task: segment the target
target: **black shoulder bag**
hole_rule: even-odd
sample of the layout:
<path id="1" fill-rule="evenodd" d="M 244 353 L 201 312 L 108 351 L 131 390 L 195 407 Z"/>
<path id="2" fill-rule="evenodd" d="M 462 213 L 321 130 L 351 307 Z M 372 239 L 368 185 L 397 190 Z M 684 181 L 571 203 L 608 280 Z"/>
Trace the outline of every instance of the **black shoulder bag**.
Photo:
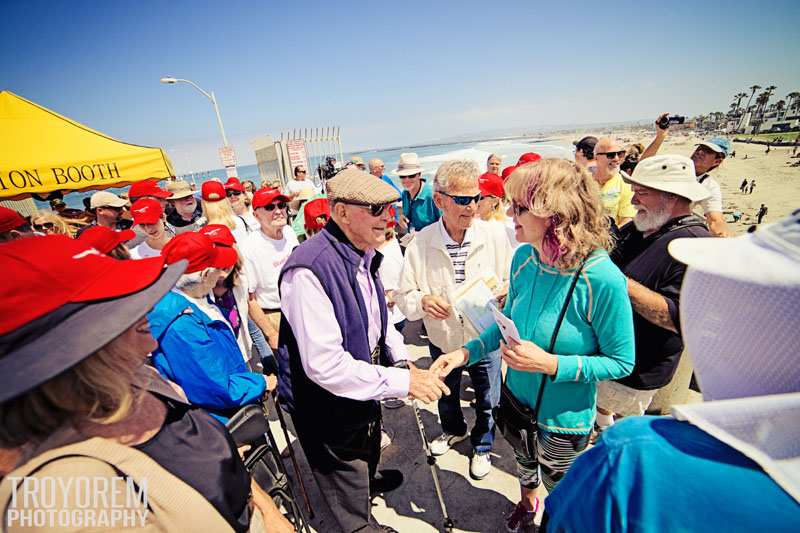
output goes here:
<path id="1" fill-rule="evenodd" d="M 493 408 L 493 416 L 496 424 L 506 439 L 514 449 L 525 453 L 528 457 L 537 458 L 537 451 L 538 415 L 542 400 L 545 387 L 549 377 L 543 374 L 534 411 L 522 404 L 507 387 L 505 381 L 501 382 L 501 395 L 498 407 Z M 582 263 L 574 275 L 553 331 L 549 344 L 548 353 L 553 353 L 557 336 L 582 269 Z"/>

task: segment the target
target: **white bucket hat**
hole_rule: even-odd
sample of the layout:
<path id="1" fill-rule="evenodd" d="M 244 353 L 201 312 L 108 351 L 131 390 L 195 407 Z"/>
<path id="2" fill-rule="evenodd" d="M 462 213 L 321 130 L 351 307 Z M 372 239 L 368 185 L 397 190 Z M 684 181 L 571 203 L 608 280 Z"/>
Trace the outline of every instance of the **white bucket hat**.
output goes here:
<path id="1" fill-rule="evenodd" d="M 639 162 L 632 175 L 625 177 L 626 181 L 653 189 L 674 194 L 688 199 L 693 202 L 697 202 L 707 198 L 710 194 L 706 188 L 697 181 L 694 165 L 691 159 L 677 155 L 662 155 L 647 158 Z"/>
<path id="2" fill-rule="evenodd" d="M 419 163 L 419 159 L 417 153 L 401 153 L 398 164 L 398 168 L 391 172 L 392 174 L 400 176 L 406 176 L 418 174 L 422 172 L 422 167 Z"/>

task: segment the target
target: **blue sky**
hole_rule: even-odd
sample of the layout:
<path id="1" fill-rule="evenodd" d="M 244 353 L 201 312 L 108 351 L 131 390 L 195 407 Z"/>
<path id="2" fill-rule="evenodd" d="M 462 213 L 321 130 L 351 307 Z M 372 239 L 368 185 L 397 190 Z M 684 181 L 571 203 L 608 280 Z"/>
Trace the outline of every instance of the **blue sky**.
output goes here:
<path id="1" fill-rule="evenodd" d="M 663 110 L 689 115 L 727 109 L 732 95 L 752 84 L 777 85 L 777 98 L 800 88 L 800 31 L 800 1 L 547 2 L 415 2 L 195 1 L 3 0 L 3 17 L 0 21 L 0 86 L 111 135 L 135 143 L 167 147 L 179 173 L 217 166 L 219 135 L 210 103 L 187 85 L 161 85 L 158 78 L 167 75 L 191 79 L 217 95 L 226 129 L 243 163 L 254 162 L 248 141 L 259 135 L 294 128 L 341 125 L 346 150 L 421 142 L 472 132 L 504 128 L 632 120 L 650 117 Z"/>

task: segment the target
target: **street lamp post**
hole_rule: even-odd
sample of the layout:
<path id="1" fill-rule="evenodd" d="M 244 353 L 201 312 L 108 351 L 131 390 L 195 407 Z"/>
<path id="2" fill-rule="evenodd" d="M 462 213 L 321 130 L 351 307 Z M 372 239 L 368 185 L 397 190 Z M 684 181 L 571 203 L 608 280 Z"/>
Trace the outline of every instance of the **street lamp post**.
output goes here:
<path id="1" fill-rule="evenodd" d="M 193 87 L 204 96 L 210 100 L 213 106 L 220 131 L 224 147 L 228 148 L 229 145 L 221 117 L 218 104 L 213 91 L 209 92 L 205 91 L 194 82 L 190 80 L 171 77 L 162 77 L 159 82 L 166 84 L 187 83 Z M 226 164 L 223 159 L 223 164 L 229 177 L 237 174 L 235 163 L 232 165 Z"/>

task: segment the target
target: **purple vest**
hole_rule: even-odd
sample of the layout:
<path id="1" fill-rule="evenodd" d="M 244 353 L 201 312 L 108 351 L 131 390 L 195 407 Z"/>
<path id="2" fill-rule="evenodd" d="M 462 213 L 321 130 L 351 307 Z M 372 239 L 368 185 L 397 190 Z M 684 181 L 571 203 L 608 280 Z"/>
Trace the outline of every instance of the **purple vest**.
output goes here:
<path id="1" fill-rule="evenodd" d="M 343 348 L 355 358 L 372 364 L 368 335 L 368 313 L 355 275 L 363 258 L 349 242 L 341 230 L 333 221 L 329 221 L 325 228 L 317 235 L 296 247 L 282 269 L 278 285 L 287 271 L 297 268 L 308 268 L 317 278 L 332 303 L 335 315 L 343 336 Z M 294 423 L 308 424 L 317 429 L 335 429 L 359 427 L 378 419 L 380 415 L 380 407 L 377 401 L 358 401 L 334 395 L 310 380 L 305 373 L 300 360 L 296 339 L 285 316 L 280 323 L 278 358 L 279 372 L 279 393 L 282 403 L 293 416 Z M 387 325 L 387 311 L 382 284 L 378 275 L 381 256 L 377 252 L 370 273 L 378 296 L 381 316 L 380 359 L 381 364 L 391 364 L 384 341 Z M 303 324 L 308 328 L 314 328 L 315 324 Z"/>

